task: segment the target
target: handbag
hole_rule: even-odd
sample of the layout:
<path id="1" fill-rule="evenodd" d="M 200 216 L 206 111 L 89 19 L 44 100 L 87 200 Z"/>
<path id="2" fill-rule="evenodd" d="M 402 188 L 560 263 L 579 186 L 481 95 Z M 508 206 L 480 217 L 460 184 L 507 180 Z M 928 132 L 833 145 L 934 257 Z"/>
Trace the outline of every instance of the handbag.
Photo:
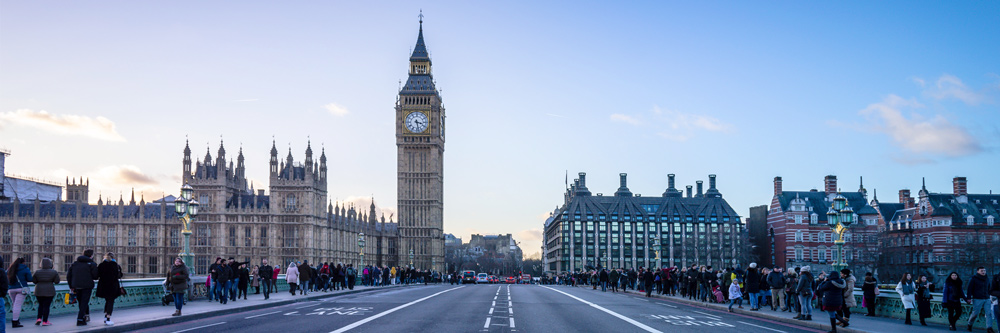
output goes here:
<path id="1" fill-rule="evenodd" d="M 66 293 L 64 299 L 64 304 L 69 305 L 77 303 L 77 299 L 75 294 L 73 293 Z"/>
<path id="2" fill-rule="evenodd" d="M 874 294 L 877 296 L 880 295 L 880 290 L 877 286 L 874 290 Z"/>
<path id="3" fill-rule="evenodd" d="M 119 276 L 118 280 L 119 284 L 119 291 L 121 296 L 128 295 L 128 294 L 127 290 L 123 287 L 121 280 L 121 277 L 122 275 L 120 267 L 119 268 Z"/>

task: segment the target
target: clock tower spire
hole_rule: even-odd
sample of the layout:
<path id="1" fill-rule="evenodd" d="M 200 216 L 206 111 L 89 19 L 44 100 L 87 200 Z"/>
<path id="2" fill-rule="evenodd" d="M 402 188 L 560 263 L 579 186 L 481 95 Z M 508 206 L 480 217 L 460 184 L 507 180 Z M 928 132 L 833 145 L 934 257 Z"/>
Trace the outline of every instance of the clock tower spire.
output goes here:
<path id="1" fill-rule="evenodd" d="M 397 205 L 399 213 L 399 227 L 401 240 L 397 250 L 400 265 L 409 265 L 412 252 L 412 263 L 417 269 L 444 271 L 443 206 L 443 157 L 445 138 L 445 110 L 431 70 L 431 61 L 424 39 L 422 27 L 423 16 L 421 12 L 417 41 L 409 60 L 408 78 L 400 89 L 395 108 L 396 114 L 397 172 Z"/>

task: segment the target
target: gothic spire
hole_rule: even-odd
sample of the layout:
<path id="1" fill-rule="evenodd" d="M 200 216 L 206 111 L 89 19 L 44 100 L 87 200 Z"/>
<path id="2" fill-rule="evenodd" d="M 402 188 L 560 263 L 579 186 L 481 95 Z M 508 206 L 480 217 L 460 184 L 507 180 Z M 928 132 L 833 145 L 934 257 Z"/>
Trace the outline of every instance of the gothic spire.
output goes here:
<path id="1" fill-rule="evenodd" d="M 420 26 L 419 29 L 418 38 L 412 54 L 409 61 L 430 61 L 430 60 L 424 41 L 422 31 L 422 20 L 423 16 L 422 9 L 419 18 L 419 22 Z"/>

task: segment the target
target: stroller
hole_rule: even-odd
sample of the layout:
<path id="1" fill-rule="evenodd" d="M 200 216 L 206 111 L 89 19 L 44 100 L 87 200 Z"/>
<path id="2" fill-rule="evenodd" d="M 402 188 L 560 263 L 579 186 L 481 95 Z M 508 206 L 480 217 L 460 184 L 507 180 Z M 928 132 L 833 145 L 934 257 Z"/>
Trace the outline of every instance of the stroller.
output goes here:
<path id="1" fill-rule="evenodd" d="M 713 289 L 712 294 L 714 295 L 716 304 L 717 303 L 724 303 L 724 296 L 720 289 L 719 285 L 715 285 Z"/>

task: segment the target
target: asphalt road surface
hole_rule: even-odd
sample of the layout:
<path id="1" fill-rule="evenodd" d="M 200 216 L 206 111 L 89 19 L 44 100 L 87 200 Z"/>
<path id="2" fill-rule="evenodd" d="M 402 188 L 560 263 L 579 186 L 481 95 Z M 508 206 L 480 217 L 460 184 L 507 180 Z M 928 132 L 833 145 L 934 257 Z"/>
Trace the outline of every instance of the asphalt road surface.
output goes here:
<path id="1" fill-rule="evenodd" d="M 402 288 L 331 297 L 318 300 L 197 320 L 149 329 L 140 332 L 203 332 L 222 333 L 271 332 L 275 333 L 304 332 L 478 332 L 703 332 L 707 329 L 712 332 L 769 333 L 816 332 L 821 331 L 741 315 L 689 306 L 684 304 L 638 296 L 563 286 L 517 285 L 449 285 L 445 284 Z"/>

